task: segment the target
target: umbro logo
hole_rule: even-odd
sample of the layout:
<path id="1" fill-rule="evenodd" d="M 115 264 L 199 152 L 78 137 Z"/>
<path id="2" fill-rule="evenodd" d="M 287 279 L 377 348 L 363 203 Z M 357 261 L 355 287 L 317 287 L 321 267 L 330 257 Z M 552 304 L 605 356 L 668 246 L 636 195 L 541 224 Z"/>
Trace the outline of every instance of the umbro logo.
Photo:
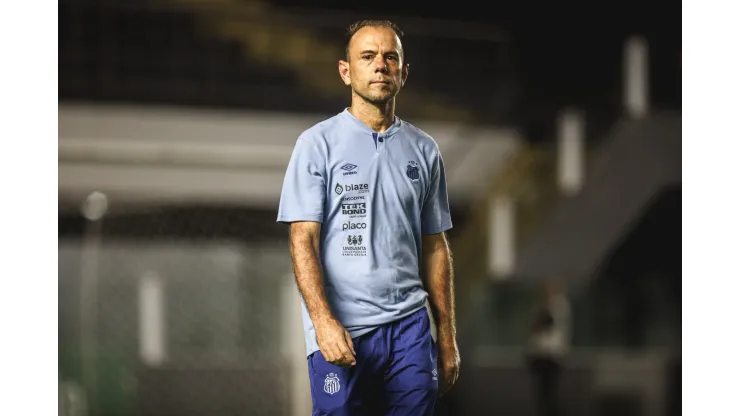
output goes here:
<path id="1" fill-rule="evenodd" d="M 347 163 L 339 168 L 345 171 L 343 174 L 344 176 L 351 175 L 356 175 L 358 172 L 354 170 L 357 169 L 357 165 L 351 164 L 352 163 Z"/>

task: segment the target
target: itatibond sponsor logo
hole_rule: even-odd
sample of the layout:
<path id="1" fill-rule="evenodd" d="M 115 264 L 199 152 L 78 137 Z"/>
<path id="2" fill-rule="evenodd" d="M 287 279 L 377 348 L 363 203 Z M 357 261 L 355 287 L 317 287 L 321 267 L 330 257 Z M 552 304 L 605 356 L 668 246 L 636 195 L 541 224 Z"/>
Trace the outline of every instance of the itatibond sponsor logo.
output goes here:
<path id="1" fill-rule="evenodd" d="M 354 203 L 344 204 L 344 202 L 341 206 L 343 216 L 344 215 L 348 215 L 351 217 L 360 216 L 364 216 L 366 213 L 366 203 Z"/>

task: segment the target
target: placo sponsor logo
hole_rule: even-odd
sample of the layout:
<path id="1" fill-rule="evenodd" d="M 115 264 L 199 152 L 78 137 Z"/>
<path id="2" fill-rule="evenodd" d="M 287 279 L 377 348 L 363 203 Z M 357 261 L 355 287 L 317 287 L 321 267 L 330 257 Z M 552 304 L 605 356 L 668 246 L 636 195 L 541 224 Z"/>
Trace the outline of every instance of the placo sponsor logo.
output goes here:
<path id="1" fill-rule="evenodd" d="M 355 223 L 348 221 L 343 224 L 342 229 L 343 231 L 350 230 L 362 229 L 366 229 L 366 223 Z"/>

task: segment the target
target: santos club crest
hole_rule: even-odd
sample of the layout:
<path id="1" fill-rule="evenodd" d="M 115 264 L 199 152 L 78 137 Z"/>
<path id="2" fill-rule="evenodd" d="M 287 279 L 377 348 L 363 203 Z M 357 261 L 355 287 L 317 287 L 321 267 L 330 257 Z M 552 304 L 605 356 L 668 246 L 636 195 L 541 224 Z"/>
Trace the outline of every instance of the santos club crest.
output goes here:
<path id="1" fill-rule="evenodd" d="M 340 390 L 340 384 L 339 379 L 337 375 L 333 373 L 329 373 L 325 378 L 324 391 L 329 394 L 332 395 L 336 393 Z"/>
<path id="2" fill-rule="evenodd" d="M 406 168 L 406 175 L 414 182 L 418 181 L 420 177 L 418 163 L 415 162 L 410 160 Z"/>

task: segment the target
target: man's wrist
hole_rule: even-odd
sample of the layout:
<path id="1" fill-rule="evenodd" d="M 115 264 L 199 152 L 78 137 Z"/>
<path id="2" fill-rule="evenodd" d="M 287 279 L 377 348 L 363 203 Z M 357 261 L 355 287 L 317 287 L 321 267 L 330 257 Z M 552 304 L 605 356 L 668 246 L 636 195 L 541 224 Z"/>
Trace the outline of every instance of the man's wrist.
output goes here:
<path id="1" fill-rule="evenodd" d="M 437 329 L 438 337 L 444 339 L 455 339 L 456 335 L 456 328 L 452 323 L 443 321 L 437 325 Z"/>
<path id="2" fill-rule="evenodd" d="M 323 324 L 335 321 L 334 317 L 330 310 L 327 308 L 324 310 L 317 310 L 312 314 L 310 314 L 314 326 L 319 326 Z"/>

